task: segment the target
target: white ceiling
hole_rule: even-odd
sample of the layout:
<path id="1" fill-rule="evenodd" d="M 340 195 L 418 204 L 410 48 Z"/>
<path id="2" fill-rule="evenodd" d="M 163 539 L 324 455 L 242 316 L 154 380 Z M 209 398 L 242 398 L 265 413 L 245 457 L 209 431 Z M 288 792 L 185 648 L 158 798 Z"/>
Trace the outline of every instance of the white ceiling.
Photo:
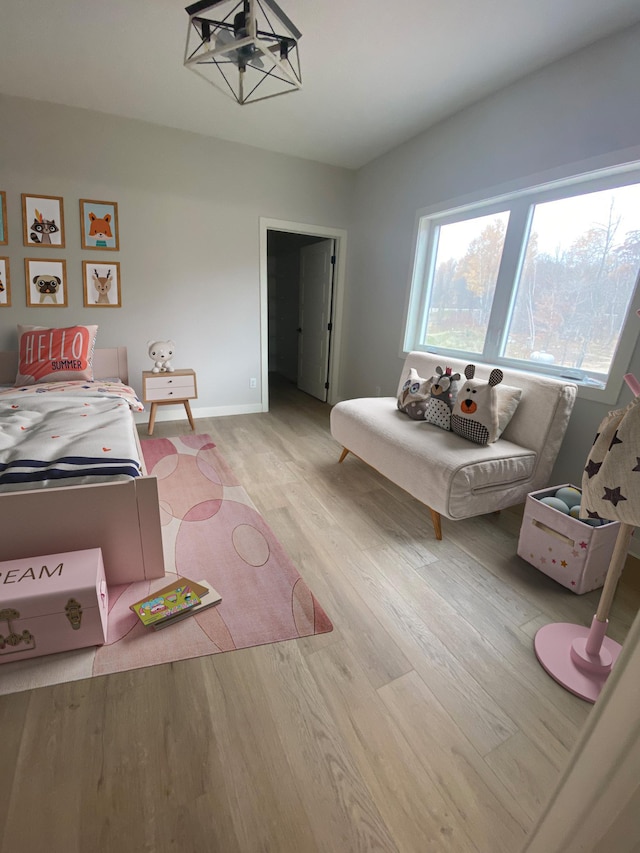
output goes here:
<path id="1" fill-rule="evenodd" d="M 357 168 L 456 111 L 544 65 L 594 41 L 640 21 L 640 3 L 635 0 L 403 0 L 393 3 L 376 0 L 278 0 L 281 6 L 301 32 L 300 51 L 304 89 L 261 103 L 240 106 L 182 65 L 188 17 L 180 0 L 3 0 L 0 15 L 0 92 L 97 110 L 209 135 L 336 165 Z"/>

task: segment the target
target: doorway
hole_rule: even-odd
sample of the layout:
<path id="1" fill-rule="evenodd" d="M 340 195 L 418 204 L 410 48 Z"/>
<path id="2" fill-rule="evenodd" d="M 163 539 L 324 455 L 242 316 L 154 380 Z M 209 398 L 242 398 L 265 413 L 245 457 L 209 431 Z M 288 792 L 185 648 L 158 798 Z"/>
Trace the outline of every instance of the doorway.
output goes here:
<path id="1" fill-rule="evenodd" d="M 262 401 L 263 412 L 268 410 L 269 386 L 275 382 L 285 382 L 324 402 L 335 402 L 339 399 L 337 383 L 339 361 L 342 296 L 345 264 L 346 235 L 344 231 L 271 220 L 261 220 Z"/>

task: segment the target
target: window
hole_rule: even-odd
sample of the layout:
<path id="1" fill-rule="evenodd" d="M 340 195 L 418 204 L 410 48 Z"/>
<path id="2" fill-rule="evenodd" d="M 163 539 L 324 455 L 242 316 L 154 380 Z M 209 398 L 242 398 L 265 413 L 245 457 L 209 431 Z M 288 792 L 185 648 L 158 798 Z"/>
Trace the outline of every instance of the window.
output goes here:
<path id="1" fill-rule="evenodd" d="M 405 350 L 420 349 L 527 370 L 567 376 L 587 387 L 605 389 L 617 358 L 625 362 L 617 373 L 620 383 L 640 327 L 630 330 L 625 353 L 620 352 L 622 335 L 638 283 L 640 267 L 640 173 L 628 171 L 617 175 L 583 177 L 570 183 L 549 185 L 470 207 L 421 217 L 405 338 Z"/>

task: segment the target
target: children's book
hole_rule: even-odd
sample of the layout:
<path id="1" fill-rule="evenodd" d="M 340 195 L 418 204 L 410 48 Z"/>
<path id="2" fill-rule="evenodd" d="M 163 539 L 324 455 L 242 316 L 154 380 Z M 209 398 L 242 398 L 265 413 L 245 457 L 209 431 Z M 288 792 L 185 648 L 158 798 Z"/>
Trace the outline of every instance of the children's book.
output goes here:
<path id="1" fill-rule="evenodd" d="M 148 594 L 148 596 L 130 606 L 144 625 L 153 625 L 200 605 L 202 595 L 208 594 L 208 588 L 185 577 L 180 577 L 171 584 Z"/>
<path id="2" fill-rule="evenodd" d="M 187 610 L 180 612 L 175 615 L 159 621 L 152 625 L 153 630 L 159 630 L 193 615 L 196 615 L 220 602 L 222 597 L 206 580 L 202 580 L 197 583 L 205 589 L 204 593 L 199 593 L 201 600 L 199 604 Z M 205 595 L 207 600 L 202 600 Z"/>

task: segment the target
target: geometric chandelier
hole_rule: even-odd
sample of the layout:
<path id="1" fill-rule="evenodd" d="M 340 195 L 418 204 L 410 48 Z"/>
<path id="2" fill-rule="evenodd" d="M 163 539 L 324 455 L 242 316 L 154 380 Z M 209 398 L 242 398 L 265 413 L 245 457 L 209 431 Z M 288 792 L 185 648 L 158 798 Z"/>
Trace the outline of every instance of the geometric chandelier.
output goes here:
<path id="1" fill-rule="evenodd" d="M 189 19 L 184 65 L 233 98 L 240 104 L 251 103 L 301 89 L 302 84 L 298 47 L 298 42 L 302 35 L 274 0 L 200 0 L 185 8 Z"/>

